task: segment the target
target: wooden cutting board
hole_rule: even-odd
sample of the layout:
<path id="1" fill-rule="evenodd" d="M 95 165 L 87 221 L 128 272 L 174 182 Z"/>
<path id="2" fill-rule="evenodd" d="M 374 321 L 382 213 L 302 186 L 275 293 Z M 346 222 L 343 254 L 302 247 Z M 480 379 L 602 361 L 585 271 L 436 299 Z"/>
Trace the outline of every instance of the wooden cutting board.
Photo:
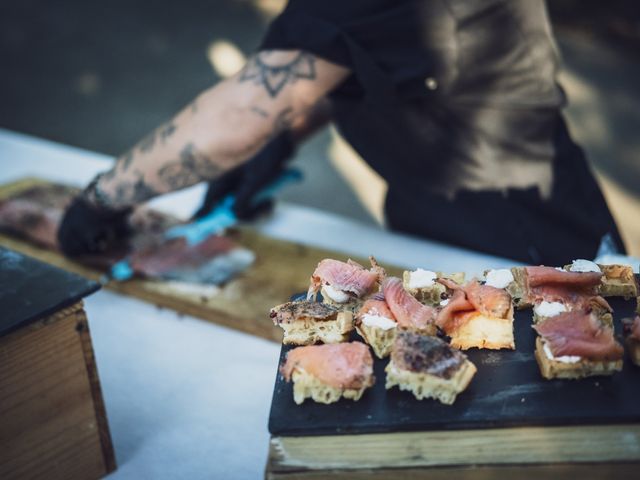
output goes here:
<path id="1" fill-rule="evenodd" d="M 209 287 L 205 293 L 188 291 L 171 282 L 142 280 L 137 279 L 121 283 L 112 282 L 105 287 L 123 294 L 133 296 L 154 304 L 278 342 L 281 342 L 282 333 L 280 329 L 273 326 L 268 314 L 271 307 L 287 301 L 293 292 L 307 291 L 310 276 L 319 261 L 324 258 L 347 259 L 344 254 L 333 251 L 266 237 L 249 228 L 240 228 L 231 235 L 241 245 L 255 252 L 257 259 L 251 268 L 222 287 Z M 0 233 L 0 245 L 7 247 L 59 267 L 95 280 L 99 279 L 102 272 L 84 266 L 70 260 L 59 253 L 44 249 Z M 8 198 L 27 188 L 47 182 L 42 180 L 30 178 L 0 186 L 0 199 Z M 401 275 L 403 269 L 384 265 L 391 275 Z M 364 265 L 368 264 L 367 258 L 353 258 Z"/>

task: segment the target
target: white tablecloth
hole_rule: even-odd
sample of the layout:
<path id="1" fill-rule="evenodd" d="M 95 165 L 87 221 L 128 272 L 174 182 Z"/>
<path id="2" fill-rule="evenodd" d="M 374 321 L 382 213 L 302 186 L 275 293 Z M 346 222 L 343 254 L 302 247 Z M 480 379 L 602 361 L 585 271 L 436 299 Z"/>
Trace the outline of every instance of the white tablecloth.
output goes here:
<path id="1" fill-rule="evenodd" d="M 266 459 L 268 438 L 267 421 L 280 346 L 251 336 L 106 291 L 101 291 L 85 300 L 102 388 L 119 469 L 109 478 L 118 479 L 249 479 L 262 477 Z M 279 204 L 272 217 L 256 226 L 266 235 L 337 250 L 346 254 L 375 255 L 381 263 L 448 271 L 466 271 L 474 275 L 486 268 L 511 266 L 514 262 L 383 231 L 320 210 L 288 204 Z M 97 172 L 109 167 L 112 159 L 106 156 L 18 134 L 0 129 L 0 184 L 29 175 L 84 186 Z M 192 212 L 202 196 L 203 185 L 154 201 L 154 206 L 185 217 Z"/>

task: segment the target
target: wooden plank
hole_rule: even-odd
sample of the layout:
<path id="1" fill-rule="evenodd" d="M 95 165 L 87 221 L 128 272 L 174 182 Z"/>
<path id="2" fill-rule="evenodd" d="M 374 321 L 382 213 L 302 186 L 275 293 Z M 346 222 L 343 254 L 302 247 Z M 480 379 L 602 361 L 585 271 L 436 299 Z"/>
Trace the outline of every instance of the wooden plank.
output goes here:
<path id="1" fill-rule="evenodd" d="M 75 329 L 78 333 L 80 340 L 82 349 L 93 402 L 98 431 L 104 463 L 107 473 L 114 471 L 116 467 L 115 453 L 111 438 L 109 426 L 96 363 L 87 318 L 84 309 L 80 309 L 74 312 L 76 319 L 76 325 Z"/>
<path id="2" fill-rule="evenodd" d="M 589 464 L 570 464 L 540 465 L 472 466 L 417 469 L 413 468 L 349 470 L 301 471 L 283 472 L 272 472 L 268 466 L 264 476 L 268 480 L 331 480 L 335 479 L 356 480 L 452 480 L 489 480 L 498 479 L 571 480 L 595 480 L 619 478 L 636 478 L 640 463 L 625 463 L 615 464 L 591 463 Z"/>
<path id="3" fill-rule="evenodd" d="M 314 470 L 341 469 L 364 469 L 410 467 L 439 467 L 459 465 L 606 462 L 640 462 L 640 424 L 628 425 L 573 426 L 569 427 L 532 427 L 445 431 L 350 435 L 333 435 L 309 437 L 275 437 L 271 439 L 269 460 L 270 470 L 274 472 L 298 471 L 304 469 Z"/>
<path id="4" fill-rule="evenodd" d="M 105 460 L 100 430 L 101 424 L 97 421 L 91 385 L 85 364 L 85 347 L 77 329 L 79 325 L 76 314 L 81 308 L 81 302 L 76 305 L 0 338 L 0 416 L 2 423 L 0 430 L 0 479 L 35 478 L 62 479 L 80 478 L 85 479 L 100 478 L 112 469 Z"/>
<path id="5" fill-rule="evenodd" d="M 280 342 L 282 337 L 280 329 L 273 326 L 268 314 L 270 307 L 286 302 L 293 293 L 306 291 L 310 276 L 319 261 L 324 258 L 346 258 L 344 254 L 333 251 L 265 237 L 248 228 L 242 228 L 231 234 L 236 241 L 256 253 L 256 262 L 249 270 L 220 288 L 213 287 L 204 295 L 197 292 L 186 292 L 169 282 L 136 280 L 120 283 L 111 282 L 106 288 L 165 307 L 271 340 Z M 95 280 L 100 278 L 101 272 L 79 265 L 58 253 L 43 249 L 5 235 L 0 235 L 0 244 L 12 249 Z M 37 179 L 26 179 L 0 187 L 0 199 L 7 198 L 29 187 L 44 183 Z M 402 269 L 384 265 L 390 274 L 401 276 Z M 369 260 L 355 257 L 354 260 L 367 264 Z"/>

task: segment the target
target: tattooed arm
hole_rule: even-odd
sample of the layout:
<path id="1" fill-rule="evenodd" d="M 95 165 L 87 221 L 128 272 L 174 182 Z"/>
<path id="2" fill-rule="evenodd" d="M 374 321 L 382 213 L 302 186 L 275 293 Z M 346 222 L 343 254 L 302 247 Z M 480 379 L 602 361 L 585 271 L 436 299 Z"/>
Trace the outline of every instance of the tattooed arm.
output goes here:
<path id="1" fill-rule="evenodd" d="M 348 76 L 348 70 L 302 51 L 263 51 L 250 58 L 243 70 L 201 94 L 192 104 L 181 111 L 174 118 L 154 131 L 119 159 L 113 169 L 101 175 L 87 191 L 88 201 L 104 207 L 124 208 L 144 202 L 158 195 L 187 187 L 204 180 L 211 180 L 251 158 L 274 136 L 285 129 L 303 132 L 309 126 L 306 113 L 319 110 L 312 108 Z"/>

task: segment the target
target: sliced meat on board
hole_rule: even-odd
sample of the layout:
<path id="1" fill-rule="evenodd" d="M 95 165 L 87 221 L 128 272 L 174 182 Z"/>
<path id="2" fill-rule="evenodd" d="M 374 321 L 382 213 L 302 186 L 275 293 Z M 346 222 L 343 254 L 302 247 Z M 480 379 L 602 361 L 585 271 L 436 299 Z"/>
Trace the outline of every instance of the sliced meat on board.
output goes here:
<path id="1" fill-rule="evenodd" d="M 253 252 L 240 247 L 227 237 L 211 236 L 195 246 L 188 245 L 184 239 L 165 240 L 164 233 L 167 229 L 180 223 L 176 218 L 145 208 L 138 208 L 130 219 L 134 233 L 126 249 L 108 252 L 104 254 L 78 257 L 79 262 L 104 271 L 123 258 L 129 257 L 133 269 L 138 275 L 148 278 L 168 279 L 192 283 L 220 284 L 250 266 L 255 258 Z M 71 187 L 53 184 L 46 184 L 28 188 L 7 199 L 0 201 L 0 231 L 50 250 L 59 251 L 57 243 L 57 230 L 66 208 L 81 190 Z"/>

